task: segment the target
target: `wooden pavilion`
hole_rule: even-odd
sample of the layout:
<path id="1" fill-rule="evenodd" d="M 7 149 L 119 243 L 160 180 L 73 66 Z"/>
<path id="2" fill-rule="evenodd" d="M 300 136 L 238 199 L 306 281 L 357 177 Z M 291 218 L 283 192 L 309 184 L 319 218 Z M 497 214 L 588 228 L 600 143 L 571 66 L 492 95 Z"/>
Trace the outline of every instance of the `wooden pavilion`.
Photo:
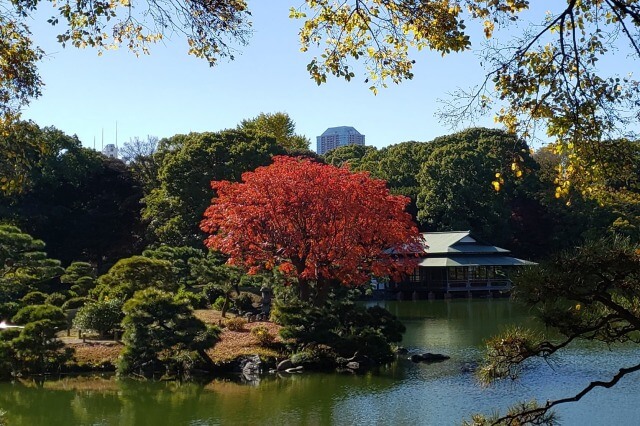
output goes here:
<path id="1" fill-rule="evenodd" d="M 509 250 L 487 244 L 477 239 L 467 231 L 453 231 L 451 232 L 430 232 L 422 233 L 424 252 L 418 267 L 405 281 L 390 284 L 389 288 L 398 298 L 455 297 L 491 296 L 497 294 L 506 294 L 511 290 L 512 282 L 509 277 L 517 267 L 532 265 L 536 263 L 512 257 Z"/>

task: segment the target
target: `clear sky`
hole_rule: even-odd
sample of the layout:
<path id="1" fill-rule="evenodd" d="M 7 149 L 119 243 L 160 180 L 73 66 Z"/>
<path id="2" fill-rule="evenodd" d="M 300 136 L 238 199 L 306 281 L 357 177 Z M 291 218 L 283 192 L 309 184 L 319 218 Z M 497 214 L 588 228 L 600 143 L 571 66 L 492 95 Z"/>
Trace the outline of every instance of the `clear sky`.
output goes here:
<path id="1" fill-rule="evenodd" d="M 453 54 L 443 58 L 427 51 L 417 54 L 414 80 L 382 89 L 376 97 L 369 90 L 363 75 L 348 83 L 334 78 L 319 87 L 308 75 L 306 67 L 312 55 L 300 52 L 297 35 L 301 22 L 287 18 L 291 0 L 255 1 L 248 2 L 253 15 L 254 35 L 233 62 L 221 62 L 211 69 L 205 61 L 187 55 L 186 40 L 176 37 L 152 47 L 151 55 L 137 57 L 125 49 L 106 52 L 100 58 L 94 49 L 61 48 L 54 37 L 59 31 L 46 23 L 47 11 L 42 11 L 30 25 L 36 42 L 48 54 L 39 67 L 45 86 L 41 97 L 24 110 L 23 117 L 33 120 L 41 126 L 52 125 L 70 134 L 77 134 L 85 146 L 100 148 L 103 128 L 105 144 L 114 142 L 117 121 L 119 145 L 136 136 L 154 135 L 162 138 L 192 131 L 215 131 L 234 127 L 243 119 L 254 117 L 263 112 L 287 112 L 296 123 L 296 131 L 310 139 L 312 149 L 316 149 L 316 137 L 329 127 L 350 125 L 366 135 L 366 144 L 381 147 L 409 140 L 426 141 L 453 131 L 433 117 L 439 106 L 437 102 L 459 86 L 468 87 L 481 81 L 483 73 L 473 53 Z M 480 125 L 493 126 L 493 120 L 489 117 Z"/>

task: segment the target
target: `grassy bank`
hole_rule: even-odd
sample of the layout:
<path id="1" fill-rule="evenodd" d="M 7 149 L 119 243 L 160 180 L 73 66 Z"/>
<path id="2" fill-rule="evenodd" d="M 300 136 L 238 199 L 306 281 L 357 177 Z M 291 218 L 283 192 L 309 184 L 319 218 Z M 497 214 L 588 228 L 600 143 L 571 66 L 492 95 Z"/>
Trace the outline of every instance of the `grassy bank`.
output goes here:
<path id="1" fill-rule="evenodd" d="M 207 324 L 217 325 L 222 328 L 221 339 L 215 346 L 207 351 L 212 360 L 221 366 L 228 364 L 245 355 L 258 355 L 262 358 L 267 359 L 283 358 L 286 356 L 274 349 L 280 341 L 279 334 L 280 326 L 270 322 L 253 322 L 244 324 L 241 330 L 231 331 L 225 324 L 227 320 L 236 317 L 232 314 L 227 314 L 227 318 L 222 318 L 219 311 L 209 310 L 195 310 L 196 316 Z M 72 330 L 72 337 L 67 337 L 66 333 L 60 337 L 67 347 L 74 349 L 75 355 L 71 368 L 86 371 L 95 371 L 113 370 L 123 346 L 122 342 L 110 340 L 99 340 L 88 337 L 80 340 L 76 331 Z M 276 345 L 263 346 L 255 335 L 251 334 L 252 329 L 259 326 L 265 327 L 275 338 Z"/>

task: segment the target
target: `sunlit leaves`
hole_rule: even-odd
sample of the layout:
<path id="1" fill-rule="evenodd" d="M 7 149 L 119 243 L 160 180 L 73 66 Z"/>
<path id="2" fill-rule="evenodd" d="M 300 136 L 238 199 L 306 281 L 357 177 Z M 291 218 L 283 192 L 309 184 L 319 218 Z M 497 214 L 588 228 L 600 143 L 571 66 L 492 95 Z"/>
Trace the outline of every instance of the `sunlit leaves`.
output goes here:
<path id="1" fill-rule="evenodd" d="M 17 192 L 22 189 L 25 173 L 30 164 L 29 159 L 40 148 L 30 140 L 25 141 L 9 140 L 10 136 L 15 133 L 14 124 L 19 118 L 20 108 L 27 104 L 31 98 L 39 96 L 42 84 L 38 74 L 36 64 L 42 56 L 41 50 L 33 46 L 28 28 L 23 24 L 0 14 L 0 151 L 2 155 L 0 162 L 0 192 L 7 193 Z"/>
<path id="2" fill-rule="evenodd" d="M 199 0 L 183 2 L 166 2 L 151 0 L 140 2 L 136 0 L 107 0 L 95 2 L 86 0 L 51 1 L 58 13 L 48 20 L 53 25 L 65 24 L 66 30 L 57 36 L 58 40 L 63 46 L 68 44 L 78 48 L 92 47 L 97 48 L 99 52 L 124 46 L 136 54 L 149 53 L 150 46 L 163 40 L 167 36 L 177 33 L 186 36 L 189 47 L 189 53 L 205 59 L 213 66 L 219 58 L 233 58 L 236 44 L 245 44 L 250 33 L 249 13 L 245 0 L 215 0 L 211 1 Z M 19 13 L 26 14 L 36 9 L 38 2 L 30 0 L 14 0 L 14 5 Z"/>
<path id="3" fill-rule="evenodd" d="M 536 22 L 533 9 L 526 16 L 532 21 L 525 27 L 509 27 L 509 20 L 503 21 L 497 19 L 497 11 L 508 11 L 515 20 L 528 6 L 526 2 L 470 2 L 486 6 L 480 10 L 471 8 L 473 17 L 483 19 L 485 35 L 492 38 L 480 55 L 487 72 L 485 82 L 470 90 L 460 90 L 453 99 L 448 101 L 441 117 L 455 124 L 464 119 L 474 119 L 477 114 L 494 113 L 496 122 L 525 139 L 542 136 L 545 140 L 551 140 L 556 150 L 565 160 L 558 171 L 559 181 L 557 198 L 567 197 L 569 182 L 583 190 L 593 185 L 593 175 L 585 165 L 607 150 L 599 148 L 603 141 L 624 137 L 635 138 L 634 125 L 640 112 L 640 86 L 631 73 L 634 69 L 633 62 L 640 53 L 639 23 L 640 11 L 636 1 L 628 2 L 588 0 L 584 1 L 555 2 L 547 13 Z M 515 31 L 496 31 L 491 23 L 499 24 L 494 27 L 510 28 Z M 615 54 L 615 72 L 607 71 Z"/>
<path id="4" fill-rule="evenodd" d="M 251 119 L 243 120 L 238 126 L 238 130 L 256 133 L 254 134 L 269 136 L 275 138 L 278 144 L 288 150 L 308 150 L 310 142 L 306 137 L 295 133 L 295 123 L 288 114 L 281 112 L 275 113 L 262 113 Z"/>
<path id="5" fill-rule="evenodd" d="M 11 122 L 13 117 L 23 105 L 27 104 L 30 99 L 39 95 L 42 83 L 37 72 L 36 64 L 42 56 L 42 52 L 32 44 L 28 28 L 22 23 L 0 14 L 0 137 L 5 131 L 5 126 L 7 121 Z"/>
<path id="6" fill-rule="evenodd" d="M 372 90 L 375 94 L 379 86 L 384 87 L 387 80 L 397 83 L 413 77 L 412 69 L 415 61 L 409 55 L 409 48 L 421 49 L 428 48 L 444 54 L 468 49 L 471 45 L 468 36 L 464 34 L 464 23 L 460 18 L 461 8 L 453 2 L 445 0 L 427 2 L 411 0 L 404 1 L 364 0 L 337 2 L 326 0 L 306 0 L 308 14 L 301 10 L 291 9 L 290 17 L 305 20 L 300 31 L 301 50 L 306 51 L 313 47 L 324 46 L 322 53 L 311 61 L 307 68 L 313 79 L 319 84 L 325 82 L 327 75 L 332 74 L 348 81 L 356 76 L 349 65 L 349 61 L 362 59 L 366 65 Z"/>
<path id="7" fill-rule="evenodd" d="M 373 274 L 379 276 L 398 275 L 411 271 L 415 265 L 412 259 L 403 262 L 395 257 L 393 249 L 402 249 L 411 252 L 419 249 L 417 231 L 409 215 L 403 211 L 408 200 L 404 197 L 390 195 L 383 181 L 371 179 L 368 175 L 310 161 L 286 157 L 274 157 L 274 164 L 243 174 L 241 183 L 212 182 L 217 195 L 205 214 L 202 229 L 211 234 L 205 243 L 211 248 L 221 251 L 229 256 L 229 262 L 254 270 L 278 268 L 292 277 L 320 283 L 335 280 L 346 285 L 358 285 L 363 283 Z"/>

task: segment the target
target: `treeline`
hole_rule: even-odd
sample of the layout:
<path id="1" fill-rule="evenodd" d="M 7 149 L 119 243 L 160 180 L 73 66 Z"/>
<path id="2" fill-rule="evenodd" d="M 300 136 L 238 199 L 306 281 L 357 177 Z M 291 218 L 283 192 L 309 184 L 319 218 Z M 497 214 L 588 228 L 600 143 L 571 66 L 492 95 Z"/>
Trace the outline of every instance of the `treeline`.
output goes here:
<path id="1" fill-rule="evenodd" d="M 121 373 L 162 369 L 181 371 L 212 368 L 205 351 L 219 340 L 220 329 L 208 326 L 193 316 L 193 309 L 213 307 L 224 312 L 234 305 L 239 310 L 252 309 L 252 299 L 240 295 L 239 286 L 270 287 L 284 291 L 276 300 L 276 316 L 285 327 L 284 336 L 294 341 L 287 353 L 303 353 L 305 361 L 328 358 L 326 353 L 309 351 L 309 344 L 329 345 L 332 360 L 364 347 L 379 362 L 390 357 L 391 343 L 400 341 L 399 327 L 390 316 L 391 327 L 379 323 L 380 313 L 353 313 L 356 305 L 339 293 L 325 307 L 299 306 L 274 274 L 251 276 L 226 264 L 223 256 L 206 251 L 199 224 L 214 195 L 211 180 L 240 181 L 242 173 L 270 164 L 275 155 L 311 157 L 317 161 L 368 171 L 373 177 L 384 179 L 393 192 L 411 197 L 410 210 L 423 231 L 470 230 L 490 243 L 505 246 L 523 257 L 541 259 L 590 237 L 620 234 L 639 240 L 640 210 L 640 150 L 637 142 L 621 140 L 608 142 L 608 157 L 599 156 L 584 165 L 589 182 L 572 180 L 563 155 L 546 148 L 533 153 L 526 143 L 503 131 L 477 128 L 423 142 L 406 142 L 380 149 L 358 146 L 341 147 L 320 157 L 308 150 L 309 140 L 297 134 L 289 116 L 278 112 L 243 121 L 236 129 L 174 136 L 166 139 L 133 139 L 123 146 L 123 160 L 108 158 L 55 128 L 42 128 L 31 122 L 19 123 L 6 140 L 34 147 L 19 186 L 3 187 L 0 193 L 0 319 L 25 324 L 25 328 L 0 331 L 0 376 L 49 371 L 63 365 L 71 356 L 53 335 L 69 324 L 68 312 L 79 308 L 74 325 L 102 336 L 122 332 L 125 345 L 119 367 Z M 332 330 L 344 330 L 331 336 L 295 332 L 301 329 L 314 329 L 329 318 Z M 2 157 L 2 168 L 10 167 L 11 158 Z"/>
<path id="2" fill-rule="evenodd" d="M 579 245 L 587 239 L 620 233 L 636 241 L 640 240 L 640 144 L 635 141 L 619 140 L 606 142 L 588 158 L 582 158 L 583 167 L 579 174 L 569 165 L 566 156 L 547 147 L 534 151 L 522 140 L 497 129 L 473 128 L 455 134 L 439 137 L 429 142 L 405 142 L 379 149 L 373 147 L 353 145 L 339 148 L 326 154 L 325 161 L 335 165 L 348 165 L 353 170 L 370 172 L 372 176 L 386 180 L 392 192 L 409 196 L 412 200 L 412 213 L 423 231 L 469 230 L 489 243 L 509 248 L 517 255 L 542 261 L 560 250 Z"/>
<path id="3" fill-rule="evenodd" d="M 421 229 L 427 231 L 470 230 L 490 243 L 507 247 L 519 255 L 540 260 L 559 250 L 578 244 L 587 237 L 618 232 L 638 239 L 640 235 L 640 208 L 638 182 L 640 178 L 640 149 L 637 142 L 612 141 L 609 158 L 598 158 L 590 167 L 599 173 L 587 188 L 575 183 L 568 185 L 559 179 L 558 169 L 566 159 L 546 147 L 533 153 L 525 142 L 500 130 L 477 128 L 423 142 L 404 142 L 381 149 L 351 145 L 334 150 L 320 158 L 307 149 L 309 141 L 295 134 L 295 127 L 287 114 L 265 114 L 243 122 L 234 130 L 173 136 L 165 139 L 132 140 L 122 147 L 123 161 L 106 157 L 94 150 L 82 146 L 80 141 L 53 128 L 41 128 L 30 122 L 21 123 L 15 138 L 27 138 L 38 146 L 21 190 L 0 193 L 0 221 L 17 226 L 23 231 L 46 242 L 48 255 L 68 266 L 73 261 L 91 262 L 101 274 L 119 260 L 141 252 L 148 246 L 186 246 L 204 250 L 200 220 L 213 195 L 210 185 L 211 180 L 239 180 L 242 173 L 270 163 L 272 156 L 285 154 L 309 156 L 337 166 L 348 164 L 352 170 L 367 170 L 374 177 L 386 180 L 391 191 L 411 197 L 411 211 Z"/>

